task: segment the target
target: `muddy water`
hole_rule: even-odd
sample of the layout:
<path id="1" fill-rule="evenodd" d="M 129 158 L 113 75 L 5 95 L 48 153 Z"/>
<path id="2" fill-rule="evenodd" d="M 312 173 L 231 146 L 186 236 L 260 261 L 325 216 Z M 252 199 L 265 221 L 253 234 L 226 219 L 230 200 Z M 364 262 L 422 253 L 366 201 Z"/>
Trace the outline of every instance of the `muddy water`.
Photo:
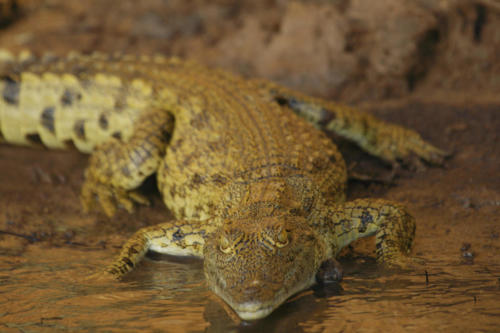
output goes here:
<path id="1" fill-rule="evenodd" d="M 490 331 L 500 331 L 500 265 L 477 266 L 473 265 L 447 265 L 443 262 L 427 263 L 427 277 L 424 272 L 382 272 L 370 259 L 362 260 L 343 259 L 347 277 L 339 286 L 316 287 L 295 297 L 266 319 L 253 324 L 243 323 L 221 302 L 206 289 L 201 263 L 197 261 L 179 262 L 168 257 L 150 258 L 143 263 L 138 270 L 119 283 L 103 283 L 82 278 L 106 263 L 109 258 L 107 251 L 70 246 L 57 248 L 34 244 L 21 256 L 0 256 L 0 320 L 2 332 L 102 331 L 117 332 L 181 332 L 262 331 L 293 332 L 378 331 L 390 328 L 403 330 Z"/>

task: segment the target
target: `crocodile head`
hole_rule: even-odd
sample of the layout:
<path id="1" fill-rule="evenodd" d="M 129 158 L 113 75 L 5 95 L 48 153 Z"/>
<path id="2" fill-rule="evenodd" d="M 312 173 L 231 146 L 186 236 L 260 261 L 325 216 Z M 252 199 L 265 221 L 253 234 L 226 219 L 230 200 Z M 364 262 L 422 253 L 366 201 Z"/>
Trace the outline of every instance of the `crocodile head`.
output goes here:
<path id="1" fill-rule="evenodd" d="M 324 257 L 324 246 L 315 233 L 302 217 L 290 216 L 282 216 L 256 220 L 244 219 L 227 221 L 215 232 L 208 238 L 204 248 L 204 269 L 209 288 L 230 305 L 243 320 L 255 320 L 265 317 L 294 294 L 311 286 L 315 281 L 315 275 Z"/>

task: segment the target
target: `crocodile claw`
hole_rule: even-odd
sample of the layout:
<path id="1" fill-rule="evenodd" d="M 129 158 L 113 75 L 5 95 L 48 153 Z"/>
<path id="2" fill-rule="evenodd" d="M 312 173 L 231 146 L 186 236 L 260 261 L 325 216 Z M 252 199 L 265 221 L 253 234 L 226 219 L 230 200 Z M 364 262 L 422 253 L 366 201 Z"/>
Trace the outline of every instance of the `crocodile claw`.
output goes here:
<path id="1" fill-rule="evenodd" d="M 417 132 L 395 125 L 391 125 L 387 124 L 377 135 L 376 141 L 378 148 L 373 148 L 374 154 L 389 162 L 395 167 L 402 165 L 418 170 L 425 169 L 424 162 L 434 165 L 443 165 L 446 159 L 452 155 L 452 153 L 442 150 L 423 140 Z"/>
<path id="2" fill-rule="evenodd" d="M 424 161 L 430 164 L 440 166 L 444 164 L 446 158 L 450 157 L 452 154 L 449 152 L 440 149 L 424 141 L 417 133 L 412 131 L 408 131 L 413 136 L 406 143 L 403 147 L 400 159 L 404 165 L 412 166 L 418 170 L 423 168 L 422 161 Z"/>

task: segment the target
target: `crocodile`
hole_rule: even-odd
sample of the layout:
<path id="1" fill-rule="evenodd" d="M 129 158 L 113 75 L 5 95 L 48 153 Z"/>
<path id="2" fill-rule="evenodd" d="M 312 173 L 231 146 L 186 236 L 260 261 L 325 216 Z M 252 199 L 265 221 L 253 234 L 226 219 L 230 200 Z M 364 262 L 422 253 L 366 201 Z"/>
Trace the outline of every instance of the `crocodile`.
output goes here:
<path id="1" fill-rule="evenodd" d="M 306 95 L 263 79 L 246 79 L 222 70 L 207 68 L 194 62 L 160 56 L 144 56 L 71 53 L 67 56 L 38 59 L 27 55 L 15 57 L 3 51 L 3 63 L 0 68 L 0 141 L 22 145 L 42 145 L 52 149 L 74 147 L 90 155 L 80 199 L 84 210 L 102 209 L 109 217 L 120 207 L 132 212 L 137 204 L 147 204 L 149 200 L 136 190 L 146 177 L 156 173 L 158 189 L 166 206 L 175 216 L 174 220 L 141 229 L 130 238 L 103 274 L 118 279 L 135 268 L 148 251 L 180 256 L 202 257 L 207 287 L 221 298 L 244 320 L 256 320 L 267 316 L 293 295 L 312 286 L 317 280 L 340 279 L 340 268 L 334 260 L 340 250 L 358 238 L 375 235 L 377 261 L 386 266 L 409 267 L 415 262 L 409 255 L 415 232 L 415 220 L 402 204 L 382 199 L 358 199 L 346 202 L 345 191 L 347 176 L 346 165 L 336 146 L 324 132 L 333 132 L 354 142 L 367 152 L 393 165 L 423 163 L 442 164 L 448 153 L 426 142 L 415 131 L 383 121 L 350 107 Z"/>

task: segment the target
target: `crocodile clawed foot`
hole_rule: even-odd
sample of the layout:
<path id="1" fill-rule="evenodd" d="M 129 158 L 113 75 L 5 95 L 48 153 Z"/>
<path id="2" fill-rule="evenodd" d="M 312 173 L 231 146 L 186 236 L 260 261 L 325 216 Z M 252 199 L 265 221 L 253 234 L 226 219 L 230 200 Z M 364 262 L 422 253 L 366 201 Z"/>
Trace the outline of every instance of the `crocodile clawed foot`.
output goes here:
<path id="1" fill-rule="evenodd" d="M 433 165 L 439 166 L 443 166 L 446 159 L 452 155 L 452 153 L 440 149 L 428 143 L 421 138 L 419 134 L 411 130 L 405 130 L 406 140 L 400 143 L 399 150 L 396 155 L 397 161 L 411 169 L 418 171 L 425 170 L 425 165 L 423 162 Z"/>
<path id="2" fill-rule="evenodd" d="M 122 207 L 130 213 L 134 212 L 134 204 L 138 204 L 149 205 L 149 200 L 144 196 L 136 191 L 129 191 L 122 189 L 113 187 L 109 185 L 87 179 L 82 188 L 81 196 L 81 200 L 84 211 L 88 212 L 94 209 L 97 202 L 99 203 L 101 208 L 108 217 L 114 216 L 118 207 Z"/>
<path id="3" fill-rule="evenodd" d="M 393 165 L 401 165 L 413 170 L 421 170 L 425 169 L 425 163 L 433 165 L 442 166 L 447 158 L 451 156 L 451 153 L 440 149 L 427 142 L 415 131 L 395 125 L 385 124 L 385 126 L 379 129 L 374 141 L 376 144 L 372 149 L 373 153 Z"/>

